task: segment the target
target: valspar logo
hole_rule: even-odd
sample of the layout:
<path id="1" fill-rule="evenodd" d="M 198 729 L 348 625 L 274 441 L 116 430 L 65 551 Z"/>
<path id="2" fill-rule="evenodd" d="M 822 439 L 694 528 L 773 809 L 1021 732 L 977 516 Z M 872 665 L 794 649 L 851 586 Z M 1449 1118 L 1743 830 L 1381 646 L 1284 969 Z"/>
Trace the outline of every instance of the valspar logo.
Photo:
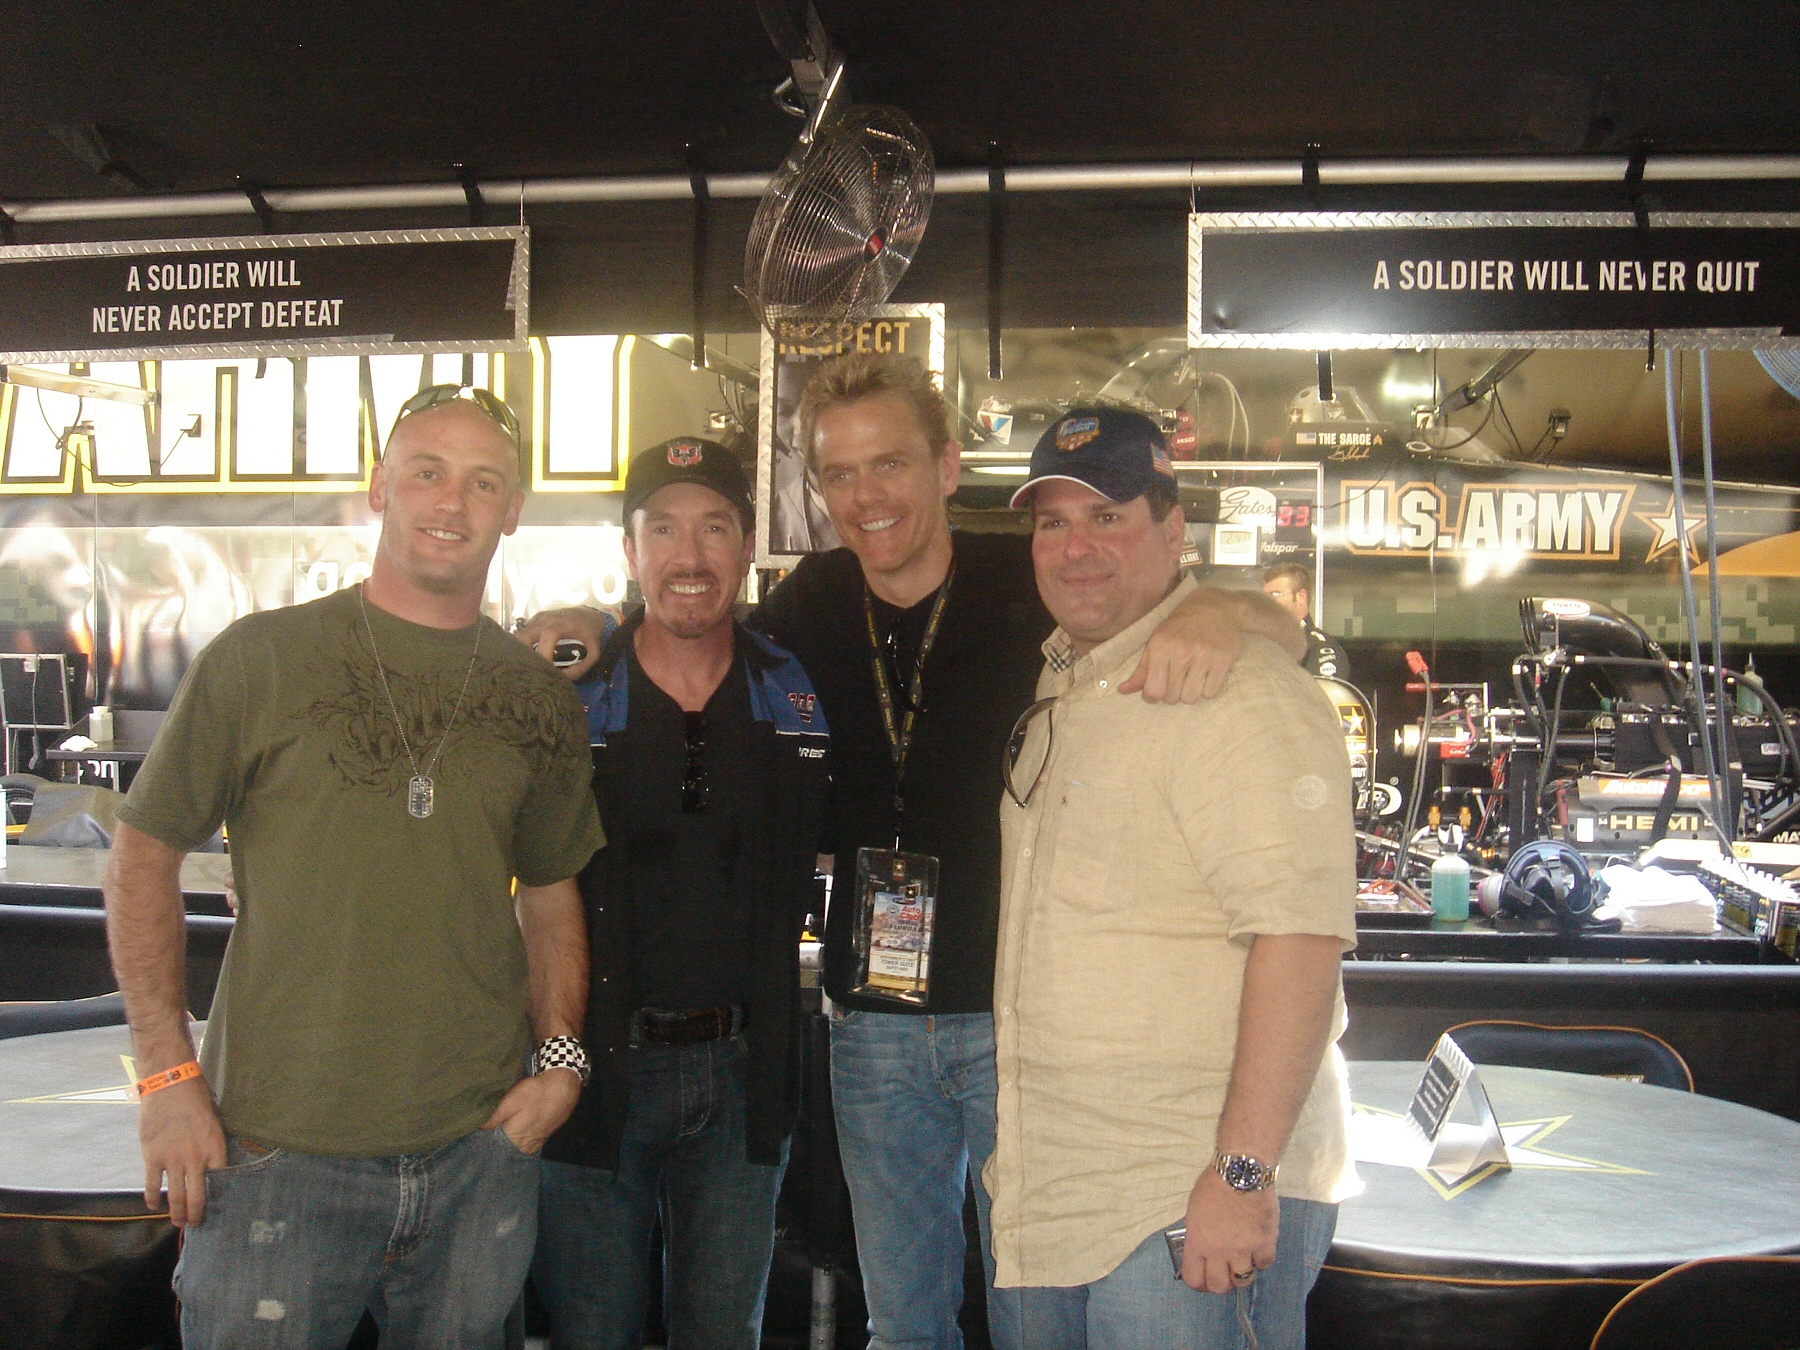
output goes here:
<path id="1" fill-rule="evenodd" d="M 1432 551 L 1470 555 L 1488 553 L 1550 559 L 1618 560 L 1621 532 L 1636 485 L 1576 484 L 1558 487 L 1463 485 L 1460 500 L 1453 503 L 1435 484 L 1413 482 L 1394 487 L 1381 480 L 1362 482 L 1346 480 L 1342 485 L 1341 514 L 1346 549 L 1357 555 L 1421 555 Z"/>

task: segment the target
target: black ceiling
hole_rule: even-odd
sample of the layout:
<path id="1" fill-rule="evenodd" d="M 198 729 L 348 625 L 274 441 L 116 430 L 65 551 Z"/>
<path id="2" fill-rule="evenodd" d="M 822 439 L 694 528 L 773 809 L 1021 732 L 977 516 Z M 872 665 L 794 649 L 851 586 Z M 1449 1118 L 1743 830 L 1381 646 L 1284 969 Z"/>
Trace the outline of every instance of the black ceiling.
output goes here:
<path id="1" fill-rule="evenodd" d="M 1332 157 L 1800 153 L 1800 2 L 1769 0 L 1707 5 L 1637 0 L 1289 0 L 1210 4 L 1095 0 L 817 0 L 825 25 L 848 59 L 853 99 L 902 105 L 932 139 L 940 167 L 985 166 L 993 142 L 1010 164 L 1299 158 L 1310 142 Z M 770 92 L 787 74 L 749 0 L 642 0 L 636 4 L 533 0 L 430 4 L 6 1 L 0 19 L 0 202 L 295 187 L 487 179 L 688 172 L 691 158 L 713 172 L 772 170 L 799 126 L 774 106 Z M 1011 200 L 1002 287 L 1005 328 L 1179 328 L 1185 321 L 1186 191 L 1017 194 Z M 532 329 L 538 333 L 687 331 L 693 315 L 690 201 L 532 207 Z M 1622 209 L 1629 199 L 1624 184 L 1228 190 L 1203 195 L 1210 209 Z M 944 301 L 952 328 L 982 329 L 987 321 L 987 207 L 979 196 L 939 196 L 925 244 L 893 299 Z M 753 200 L 715 202 L 705 282 L 710 331 L 750 331 L 754 322 L 735 290 Z M 1647 185 L 1641 204 L 1656 209 L 1800 210 L 1800 180 Z M 256 232 L 254 216 L 19 224 L 19 243 Z M 1777 393 L 1764 433 L 1724 457 L 1735 473 L 1794 480 L 1791 401 Z M 466 224 L 462 209 L 291 214 L 275 222 L 283 232 Z M 1655 463 L 1660 437 L 1621 433 L 1608 461 Z M 491 202 L 490 224 L 511 214 Z"/>
<path id="2" fill-rule="evenodd" d="M 1650 141 L 1653 152 L 1800 151 L 1800 6 L 1773 0 L 1708 5 L 1611 0 L 1428 3 L 1360 0 L 1187 4 L 1134 0 L 1076 4 L 1021 0 L 923 0 L 870 4 L 818 0 L 825 24 L 847 54 L 855 99 L 898 103 L 914 114 L 946 166 L 983 164 L 991 141 L 1014 163 L 1294 157 L 1311 141 L 1327 156 L 1621 152 Z M 0 38 L 0 201 L 132 193 L 451 179 L 460 163 L 485 178 L 684 171 L 689 145 L 714 170 L 767 170 L 777 162 L 796 129 L 768 97 L 785 72 L 748 0 L 656 0 L 638 4 L 519 0 L 466 4 L 12 2 Z M 78 127 L 98 126 L 118 164 L 101 173 L 69 145 Z"/>

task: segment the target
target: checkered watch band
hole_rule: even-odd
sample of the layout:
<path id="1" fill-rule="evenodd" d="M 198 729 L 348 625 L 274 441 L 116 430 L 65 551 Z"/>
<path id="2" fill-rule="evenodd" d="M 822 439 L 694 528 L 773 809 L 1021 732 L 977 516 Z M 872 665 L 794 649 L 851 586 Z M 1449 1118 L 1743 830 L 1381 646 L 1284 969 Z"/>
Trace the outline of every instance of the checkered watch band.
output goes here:
<path id="1" fill-rule="evenodd" d="M 588 1082 L 591 1074 L 590 1058 L 579 1040 L 571 1036 L 554 1036 L 543 1041 L 536 1047 L 531 1072 L 536 1075 L 555 1068 L 564 1068 L 574 1071 L 584 1087 Z"/>

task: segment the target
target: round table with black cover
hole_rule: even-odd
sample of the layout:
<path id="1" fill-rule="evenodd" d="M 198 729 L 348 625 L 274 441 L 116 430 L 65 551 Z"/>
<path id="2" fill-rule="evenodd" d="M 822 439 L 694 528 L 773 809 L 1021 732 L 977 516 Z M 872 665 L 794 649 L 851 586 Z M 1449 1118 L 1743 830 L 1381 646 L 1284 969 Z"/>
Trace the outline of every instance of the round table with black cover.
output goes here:
<path id="1" fill-rule="evenodd" d="M 164 1214 L 149 1214 L 143 1205 L 143 1167 L 137 1136 L 137 1110 L 129 1091 L 130 1033 L 118 1025 L 0 1040 L 0 1346 L 5 1350 L 85 1350 L 89 1347 L 178 1346 L 174 1301 L 169 1284 L 177 1253 L 176 1233 Z"/>
<path id="2" fill-rule="evenodd" d="M 1308 1337 L 1311 1350 L 1431 1346 L 1434 1350 L 1585 1350 L 1609 1309 L 1637 1285 L 1678 1264 L 1705 1256 L 1800 1253 L 1800 1124 L 1722 1100 L 1607 1078 L 1517 1068 L 1483 1067 L 1479 1071 L 1501 1126 L 1548 1165 L 1516 1165 L 1460 1190 L 1435 1186 L 1416 1170 L 1359 1162 L 1364 1192 L 1342 1204 L 1335 1242 L 1309 1302 Z M 1423 1071 L 1419 1063 L 1362 1062 L 1349 1065 L 1353 1099 L 1360 1106 L 1397 1113 L 1405 1111 Z M 1694 1345 L 1708 1344 L 1704 1308 L 1695 1308 Z"/>

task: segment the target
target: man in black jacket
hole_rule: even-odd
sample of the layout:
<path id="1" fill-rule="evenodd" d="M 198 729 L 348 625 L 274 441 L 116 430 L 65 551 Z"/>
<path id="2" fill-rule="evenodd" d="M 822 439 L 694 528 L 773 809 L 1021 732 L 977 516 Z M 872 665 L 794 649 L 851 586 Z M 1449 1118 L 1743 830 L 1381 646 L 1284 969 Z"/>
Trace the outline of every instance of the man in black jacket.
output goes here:
<path id="1" fill-rule="evenodd" d="M 828 728 L 803 668 L 787 651 L 733 623 L 732 606 L 752 559 L 750 487 L 729 452 L 714 443 L 679 437 L 635 458 L 625 494 L 626 553 L 645 603 L 604 645 L 592 675 L 578 686 L 588 713 L 596 799 L 611 845 L 580 876 L 593 957 L 585 1035 L 595 1073 L 574 1114 L 546 1146 L 535 1284 L 550 1313 L 554 1344 L 637 1349 L 641 1345 L 651 1264 L 650 1230 L 660 1211 L 665 1239 L 671 1343 L 756 1350 L 774 1237 L 775 1205 L 798 1101 L 798 942 L 813 875 L 827 775 Z"/>

